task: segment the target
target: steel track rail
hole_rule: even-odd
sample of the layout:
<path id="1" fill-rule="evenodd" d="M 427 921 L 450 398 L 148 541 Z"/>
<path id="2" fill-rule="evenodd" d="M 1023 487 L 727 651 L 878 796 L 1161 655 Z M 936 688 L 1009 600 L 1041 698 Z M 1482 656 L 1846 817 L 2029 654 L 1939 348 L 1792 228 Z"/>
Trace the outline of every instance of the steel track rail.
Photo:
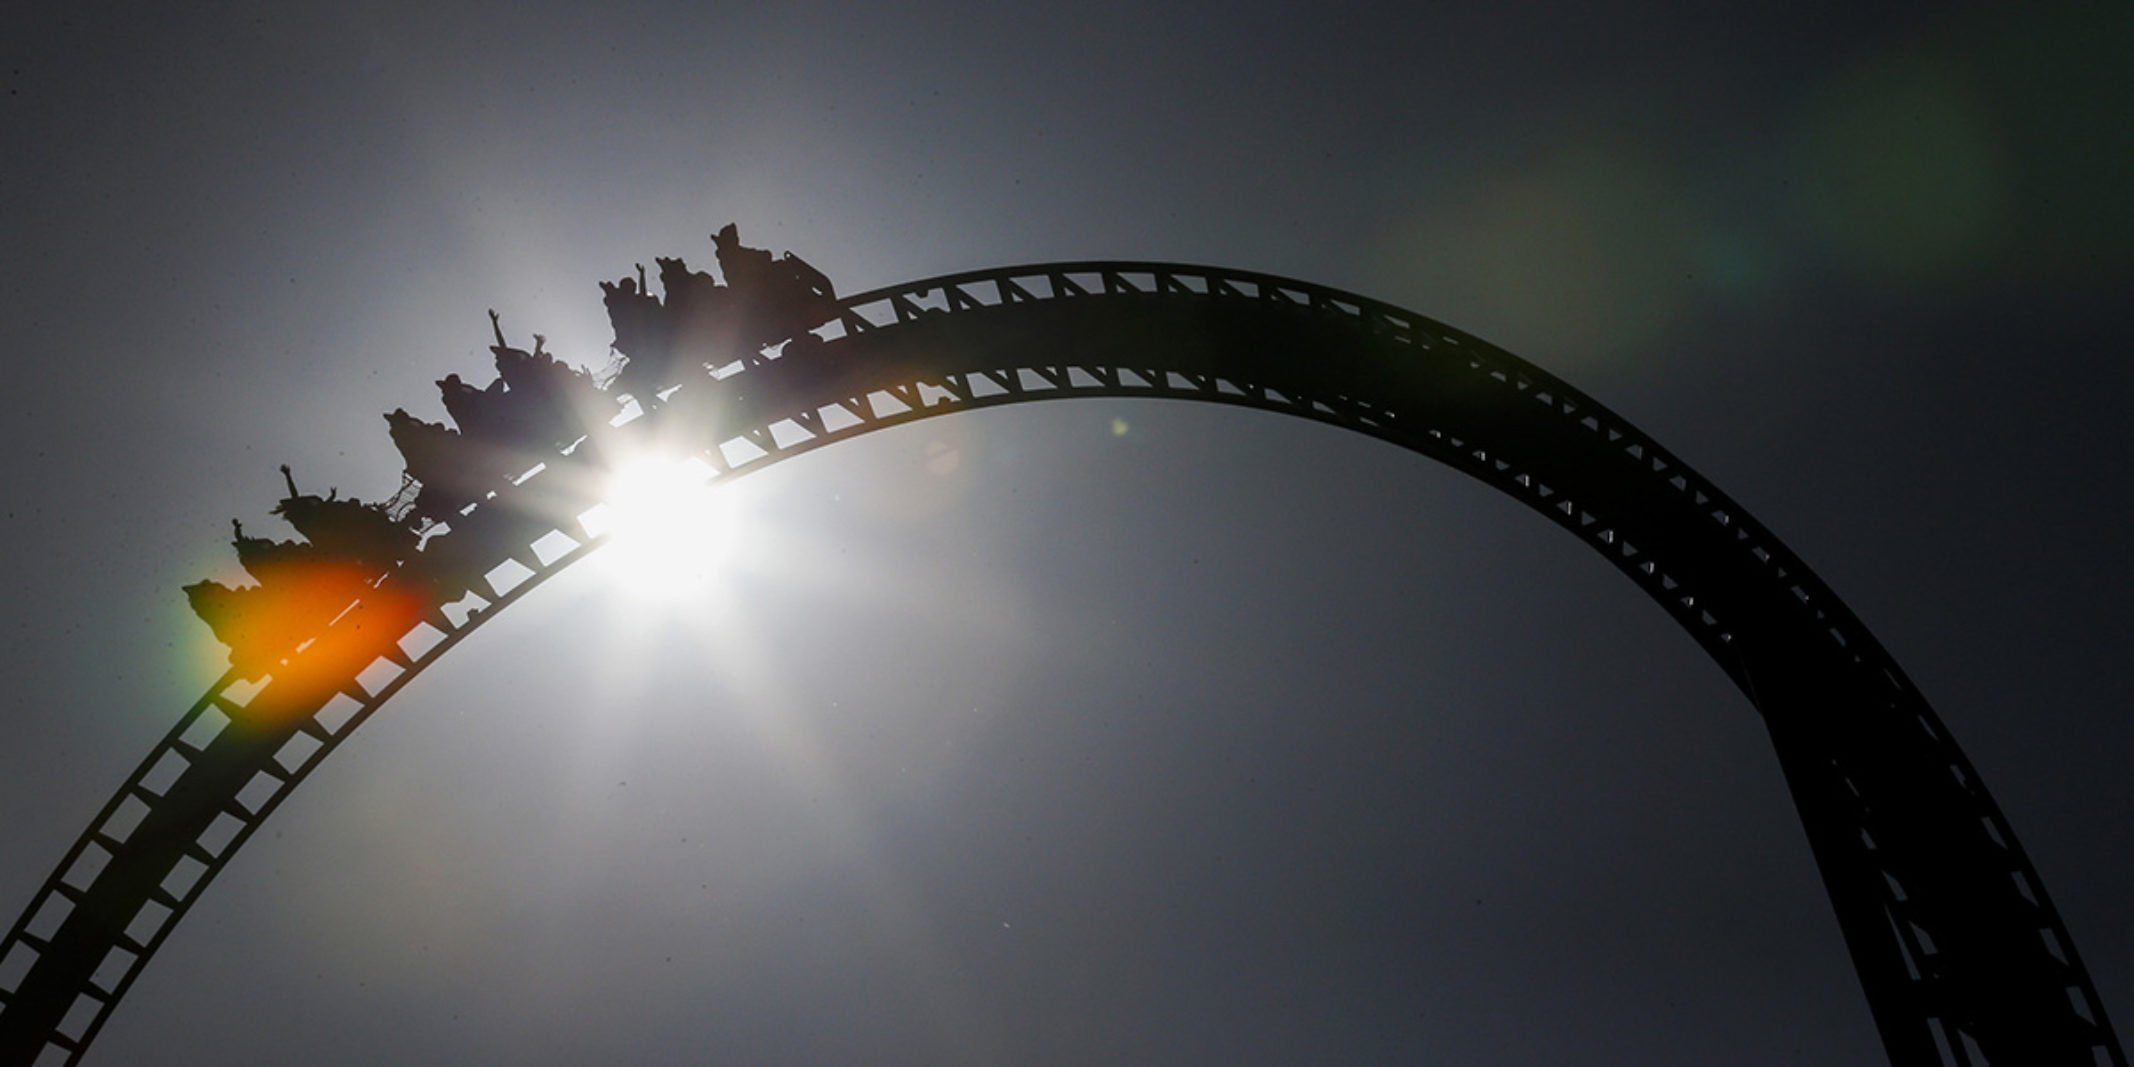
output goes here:
<path id="1" fill-rule="evenodd" d="M 1704 648 L 1763 714 L 1893 1064 L 2128 1063 L 2066 930 L 2004 817 L 1954 740 L 1888 653 L 1812 571 L 1736 503 L 1620 417 L 1543 370 L 1457 330 L 1379 301 L 1268 274 L 1175 264 L 1090 261 L 1001 268 L 916 281 L 848 297 L 814 353 L 730 363 L 623 432 L 650 435 L 690 424 L 718 478 L 733 478 L 863 433 L 955 411 L 1082 396 L 1188 399 L 1258 408 L 1341 426 L 1429 455 L 1494 486 L 1578 536 L 1654 599 Z M 252 833 L 359 724 L 489 618 L 604 543 L 577 519 L 598 501 L 567 475 L 584 461 L 564 456 L 477 506 L 534 515 L 489 554 L 488 592 L 367 623 L 359 604 L 308 649 L 319 674 L 251 686 L 225 675 L 182 716 L 88 825 L 0 944 L 0 1062 L 76 1062 L 157 948 Z"/>

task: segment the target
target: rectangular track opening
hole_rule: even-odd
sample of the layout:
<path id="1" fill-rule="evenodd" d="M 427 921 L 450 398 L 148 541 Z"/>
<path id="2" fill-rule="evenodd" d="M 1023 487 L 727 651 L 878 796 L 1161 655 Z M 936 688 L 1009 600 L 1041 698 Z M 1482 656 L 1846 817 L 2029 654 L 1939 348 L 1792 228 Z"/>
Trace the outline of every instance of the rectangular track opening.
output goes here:
<path id="1" fill-rule="evenodd" d="M 183 857 L 173 868 L 159 886 L 177 900 L 184 900 L 198 884 L 207 869 L 205 864 L 193 857 Z"/>
<path id="2" fill-rule="evenodd" d="M 530 546 L 544 568 L 581 546 L 578 542 L 559 530 L 551 530 L 533 541 Z"/>
<path id="3" fill-rule="evenodd" d="M 166 751 L 141 779 L 141 785 L 158 796 L 165 794 L 191 764 L 185 757 L 174 751 Z"/>
<path id="4" fill-rule="evenodd" d="M 533 576 L 533 571 L 517 561 L 507 559 L 484 574 L 484 579 L 498 596 L 508 595 L 511 590 Z"/>
<path id="5" fill-rule="evenodd" d="M 62 1018 L 56 1030 L 70 1040 L 79 1041 L 100 1014 L 103 1004 L 90 993 L 80 994 Z"/>
<path id="6" fill-rule="evenodd" d="M 116 993 L 137 958 L 136 954 L 122 946 L 113 946 L 91 975 L 91 982 L 108 993 Z"/>
<path id="7" fill-rule="evenodd" d="M 168 921 L 173 913 L 170 908 L 156 901 L 147 901 L 124 929 L 125 936 L 143 945 L 150 944 Z"/>
<path id="8" fill-rule="evenodd" d="M 366 692 L 374 696 L 393 682 L 405 670 L 401 666 L 381 656 L 373 661 L 356 674 L 354 679 Z"/>
<path id="9" fill-rule="evenodd" d="M 219 813 L 197 840 L 197 844 L 211 856 L 222 857 L 230 845 L 243 831 L 245 823 L 235 816 L 227 812 Z"/>
<path id="10" fill-rule="evenodd" d="M 41 939 L 49 939 L 73 909 L 72 903 L 61 895 L 55 893 L 48 896 L 35 915 L 24 928 L 27 933 Z"/>
<path id="11" fill-rule="evenodd" d="M 417 624 L 396 642 L 403 652 L 411 659 L 420 660 L 448 635 L 429 622 L 422 622 Z"/>
<path id="12" fill-rule="evenodd" d="M 202 749 L 212 742 L 230 722 L 230 718 L 210 703 L 179 736 L 180 741 L 196 749 Z"/>
<path id="13" fill-rule="evenodd" d="M 292 774 L 300 771 L 323 746 L 324 742 L 314 736 L 303 733 L 297 733 L 289 738 L 277 751 L 274 758 L 276 763 Z"/>
<path id="14" fill-rule="evenodd" d="M 842 403 L 817 409 L 824 432 L 834 434 L 855 427 L 864 425 L 866 420 Z"/>
<path id="15" fill-rule="evenodd" d="M 112 859 L 112 852 L 93 840 L 88 842 L 60 880 L 64 884 L 80 889 L 87 889 Z"/>
<path id="16" fill-rule="evenodd" d="M 256 816 L 265 809 L 267 805 L 280 790 L 283 782 L 267 771 L 260 771 L 235 795 L 236 802 Z"/>
<path id="17" fill-rule="evenodd" d="M 790 419 L 783 419 L 768 426 L 768 430 L 775 445 L 782 449 L 814 439 L 814 434 Z"/>
<path id="18" fill-rule="evenodd" d="M 38 957 L 37 952 L 28 945 L 18 941 L 10 947 L 5 956 L 0 956 L 0 990 L 12 992 L 18 989 L 21 981 Z"/>
<path id="19" fill-rule="evenodd" d="M 97 830 L 115 841 L 123 843 L 139 825 L 151 809 L 138 795 L 129 793 L 125 795 L 109 817 Z"/>
<path id="20" fill-rule="evenodd" d="M 745 438 L 737 437 L 721 442 L 718 446 L 720 453 L 728 467 L 738 467 L 768 455 L 765 450 Z"/>
<path id="21" fill-rule="evenodd" d="M 315 721 L 330 734 L 339 735 L 350 719 L 363 709 L 364 705 L 346 693 L 337 693 L 326 701 L 314 717 Z"/>
<path id="22" fill-rule="evenodd" d="M 910 412 L 912 407 L 896 396 L 884 390 L 878 390 L 867 395 L 866 399 L 876 418 L 885 418 Z"/>

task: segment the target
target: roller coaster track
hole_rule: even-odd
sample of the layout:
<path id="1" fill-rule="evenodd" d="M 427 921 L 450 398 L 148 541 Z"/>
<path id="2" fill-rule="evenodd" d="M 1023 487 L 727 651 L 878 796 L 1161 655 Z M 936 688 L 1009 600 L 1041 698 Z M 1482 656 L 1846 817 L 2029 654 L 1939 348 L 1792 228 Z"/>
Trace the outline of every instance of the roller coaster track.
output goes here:
<path id="1" fill-rule="evenodd" d="M 1742 689 L 1764 719 L 1892 1064 L 2128 1064 L 2067 931 L 2009 825 L 1947 730 L 1875 638 L 1806 566 L 1727 496 L 1618 416 L 1551 375 L 1484 342 L 1399 308 L 1323 287 L 1250 272 L 1157 263 L 1075 262 L 995 269 L 922 280 L 852 296 L 805 356 L 768 355 L 717 369 L 623 431 L 690 431 L 717 482 L 874 430 L 960 410 L 1070 397 L 1157 397 L 1253 407 L 1341 426 L 1444 461 L 1506 493 L 1584 541 L 1662 606 Z M 450 603 L 356 604 L 275 676 L 253 685 L 226 675 L 192 706 L 97 814 L 0 944 L 0 1063 L 77 1062 L 144 966 L 213 879 L 299 783 L 390 698 L 488 619 L 603 543 L 580 519 L 598 502 L 572 476 L 590 466 L 582 446 L 477 506 L 500 509 L 486 591 Z"/>

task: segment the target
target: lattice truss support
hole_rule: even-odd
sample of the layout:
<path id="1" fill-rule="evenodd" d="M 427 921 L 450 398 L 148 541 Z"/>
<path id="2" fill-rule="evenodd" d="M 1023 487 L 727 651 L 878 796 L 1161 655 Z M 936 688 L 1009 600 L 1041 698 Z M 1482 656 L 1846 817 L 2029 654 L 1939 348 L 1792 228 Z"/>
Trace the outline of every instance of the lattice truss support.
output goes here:
<path id="1" fill-rule="evenodd" d="M 806 356 L 769 355 L 717 368 L 623 431 L 693 439 L 719 479 L 738 477 L 815 448 L 916 419 L 989 406 L 1073 397 L 1159 397 L 1254 407 L 1341 426 L 1435 457 L 1505 492 L 1580 538 L 1657 601 L 1731 676 L 1763 714 L 1893 1064 L 2128 1064 L 2071 940 L 2007 822 L 1938 718 L 1871 634 L 1791 552 L 1720 491 L 1612 412 L 1540 369 L 1449 327 L 1364 297 L 1256 273 L 1165 264 L 1085 262 L 998 269 L 920 281 L 850 297 Z M 75 1063 L 144 966 L 211 881 L 298 784 L 385 702 L 485 621 L 603 543 L 585 521 L 596 502 L 567 477 L 578 461 L 564 455 L 477 506 L 502 512 L 482 589 L 405 615 L 351 609 L 304 653 L 317 668 L 250 685 L 227 675 L 192 706 L 90 823 L 0 945 L 0 1062 Z"/>

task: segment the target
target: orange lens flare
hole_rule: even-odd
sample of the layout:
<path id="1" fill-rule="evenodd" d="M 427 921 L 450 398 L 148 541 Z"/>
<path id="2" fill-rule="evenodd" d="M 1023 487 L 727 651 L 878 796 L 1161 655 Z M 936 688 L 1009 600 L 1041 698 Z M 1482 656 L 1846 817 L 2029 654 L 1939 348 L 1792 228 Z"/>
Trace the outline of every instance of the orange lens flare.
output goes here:
<path id="1" fill-rule="evenodd" d="M 304 561 L 277 568 L 261 585 L 231 588 L 208 582 L 188 589 L 196 608 L 220 640 L 230 648 L 231 663 L 241 676 L 252 680 L 270 673 L 280 682 L 306 688 L 319 683 L 344 679 L 367 665 L 412 628 L 424 612 L 425 598 L 389 583 L 381 587 L 371 585 L 377 576 L 359 565 L 342 562 Z"/>

